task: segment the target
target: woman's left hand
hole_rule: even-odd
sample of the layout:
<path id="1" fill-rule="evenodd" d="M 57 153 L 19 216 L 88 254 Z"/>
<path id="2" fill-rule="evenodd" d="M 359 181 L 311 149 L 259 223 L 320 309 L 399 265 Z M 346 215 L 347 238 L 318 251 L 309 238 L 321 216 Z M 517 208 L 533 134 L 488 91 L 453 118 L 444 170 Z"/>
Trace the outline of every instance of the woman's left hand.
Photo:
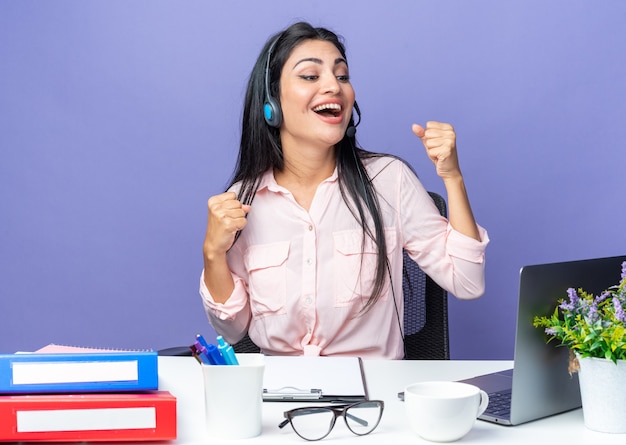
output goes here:
<path id="1" fill-rule="evenodd" d="M 456 135 L 453 126 L 447 123 L 443 123 L 432 121 L 428 121 L 425 128 L 417 124 L 412 124 L 412 130 L 416 136 L 421 139 L 427 154 L 436 167 L 437 174 L 443 179 L 449 179 L 456 178 L 461 176 L 456 147 Z"/>

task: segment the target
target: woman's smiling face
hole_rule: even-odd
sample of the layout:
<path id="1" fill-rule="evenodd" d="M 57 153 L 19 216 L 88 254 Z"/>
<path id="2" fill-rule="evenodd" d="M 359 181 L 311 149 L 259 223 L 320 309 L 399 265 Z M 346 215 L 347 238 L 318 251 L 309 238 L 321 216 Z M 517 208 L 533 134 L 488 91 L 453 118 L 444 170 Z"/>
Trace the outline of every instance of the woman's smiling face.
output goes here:
<path id="1" fill-rule="evenodd" d="M 351 117 L 355 94 L 349 79 L 349 72 L 346 60 L 332 43 L 321 40 L 306 40 L 294 48 L 282 69 L 280 81 L 280 101 L 284 120 L 280 130 L 283 147 L 292 142 L 322 143 L 327 146 L 333 146 L 343 138 Z"/>

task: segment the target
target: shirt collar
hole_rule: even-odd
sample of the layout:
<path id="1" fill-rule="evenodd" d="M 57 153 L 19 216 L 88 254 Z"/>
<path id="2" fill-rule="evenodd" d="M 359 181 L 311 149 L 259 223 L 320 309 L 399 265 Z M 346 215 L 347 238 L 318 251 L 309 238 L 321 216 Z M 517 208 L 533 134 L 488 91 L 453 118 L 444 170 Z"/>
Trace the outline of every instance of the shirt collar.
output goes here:
<path id="1" fill-rule="evenodd" d="M 266 189 L 270 191 L 279 193 L 287 190 L 278 184 L 277 184 L 273 173 L 273 169 L 268 169 L 263 175 L 259 184 L 257 192 Z M 336 182 L 338 178 L 337 168 L 335 167 L 331 176 L 321 182 L 326 183 Z"/>

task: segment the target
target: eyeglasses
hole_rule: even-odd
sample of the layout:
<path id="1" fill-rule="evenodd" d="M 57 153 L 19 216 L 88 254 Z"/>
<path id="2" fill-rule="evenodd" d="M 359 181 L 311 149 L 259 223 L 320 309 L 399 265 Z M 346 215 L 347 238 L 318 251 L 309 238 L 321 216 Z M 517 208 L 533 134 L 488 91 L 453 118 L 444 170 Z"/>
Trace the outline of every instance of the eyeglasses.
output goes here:
<path id="1" fill-rule="evenodd" d="M 378 425 L 384 409 L 384 402 L 380 400 L 370 400 L 349 404 L 326 406 L 315 406 L 298 408 L 284 412 L 285 420 L 278 425 L 281 429 L 289 423 L 297 434 L 305 440 L 314 441 L 322 439 L 328 435 L 334 427 L 337 417 L 343 417 L 346 424 L 350 431 L 357 435 L 366 435 L 373 431 Z"/>

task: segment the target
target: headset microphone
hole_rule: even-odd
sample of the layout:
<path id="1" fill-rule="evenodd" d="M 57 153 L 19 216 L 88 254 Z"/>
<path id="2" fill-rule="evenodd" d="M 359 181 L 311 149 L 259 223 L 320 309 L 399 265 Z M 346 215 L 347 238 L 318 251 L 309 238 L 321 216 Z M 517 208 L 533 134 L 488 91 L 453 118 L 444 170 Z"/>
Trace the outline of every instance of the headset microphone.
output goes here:
<path id="1" fill-rule="evenodd" d="M 271 96 L 270 89 L 270 61 L 273 50 L 278 40 L 278 37 L 270 46 L 268 50 L 265 71 L 265 102 L 263 108 L 263 114 L 266 122 L 269 126 L 279 128 L 282 122 L 282 112 L 279 103 L 275 98 Z"/>
<path id="2" fill-rule="evenodd" d="M 353 138 L 355 136 L 356 132 L 356 128 L 360 123 L 361 119 L 361 115 L 360 110 L 356 101 L 354 103 L 354 109 L 356 112 L 358 119 L 356 123 L 350 126 L 346 129 L 346 134 L 349 138 Z"/>

